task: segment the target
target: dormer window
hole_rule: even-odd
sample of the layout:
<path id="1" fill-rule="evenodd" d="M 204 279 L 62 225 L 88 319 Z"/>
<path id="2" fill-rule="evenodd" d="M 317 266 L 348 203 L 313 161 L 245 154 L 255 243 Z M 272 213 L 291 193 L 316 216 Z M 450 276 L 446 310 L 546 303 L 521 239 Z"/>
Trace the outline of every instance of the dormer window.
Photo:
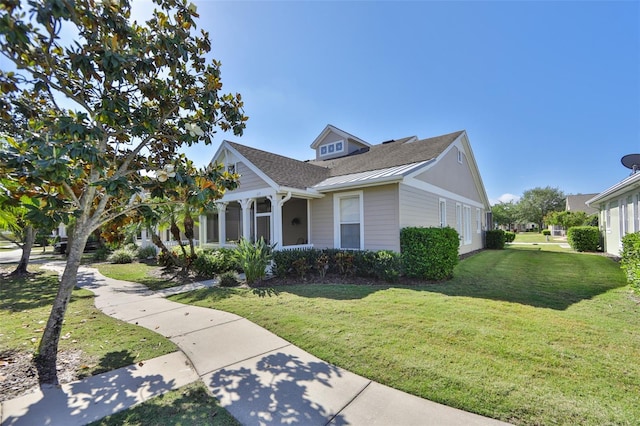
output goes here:
<path id="1" fill-rule="evenodd" d="M 234 163 L 232 164 L 227 164 L 226 167 L 226 171 L 231 174 L 235 174 L 236 172 L 236 164 Z"/>
<path id="2" fill-rule="evenodd" d="M 345 144 L 343 140 L 332 142 L 320 146 L 320 157 L 324 156 L 333 155 L 337 153 L 343 153 Z"/>

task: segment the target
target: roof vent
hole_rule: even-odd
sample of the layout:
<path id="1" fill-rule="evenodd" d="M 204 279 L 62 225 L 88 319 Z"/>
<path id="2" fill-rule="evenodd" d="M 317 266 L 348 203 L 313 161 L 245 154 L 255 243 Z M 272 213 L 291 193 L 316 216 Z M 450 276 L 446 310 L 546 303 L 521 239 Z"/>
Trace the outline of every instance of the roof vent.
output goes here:
<path id="1" fill-rule="evenodd" d="M 348 156 L 356 155 L 368 152 L 369 151 L 369 147 L 365 147 L 361 148 L 348 154 Z"/>
<path id="2" fill-rule="evenodd" d="M 382 142 L 383 145 L 386 144 L 392 143 L 396 141 L 393 139 L 390 140 Z"/>

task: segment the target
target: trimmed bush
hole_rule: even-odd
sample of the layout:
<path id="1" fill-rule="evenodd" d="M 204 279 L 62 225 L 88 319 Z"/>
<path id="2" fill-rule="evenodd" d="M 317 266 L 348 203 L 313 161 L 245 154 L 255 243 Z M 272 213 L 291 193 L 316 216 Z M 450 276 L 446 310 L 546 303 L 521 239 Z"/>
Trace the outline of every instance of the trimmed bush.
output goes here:
<path id="1" fill-rule="evenodd" d="M 194 259 L 191 265 L 194 272 L 199 275 L 209 277 L 231 271 L 236 270 L 236 264 L 233 258 L 233 251 L 226 249 L 219 249 L 210 251 L 196 252 L 198 257 Z"/>
<path id="2" fill-rule="evenodd" d="M 600 243 L 600 232 L 597 227 L 589 226 L 570 227 L 567 232 L 567 239 L 570 246 L 575 250 L 579 252 L 593 252 L 597 251 Z"/>
<path id="3" fill-rule="evenodd" d="M 223 273 L 219 276 L 219 285 L 222 287 L 235 287 L 239 285 L 239 280 L 236 272 L 232 271 L 228 271 Z"/>
<path id="4" fill-rule="evenodd" d="M 506 241 L 506 232 L 497 228 L 496 230 L 490 230 L 486 231 L 486 240 L 485 247 L 488 249 L 504 249 Z"/>
<path id="5" fill-rule="evenodd" d="M 142 247 L 138 247 L 136 255 L 139 260 L 154 259 L 156 258 L 157 254 L 157 248 L 154 246 L 149 245 L 149 246 Z"/>
<path id="6" fill-rule="evenodd" d="M 637 290 L 640 290 L 640 233 L 632 233 L 623 237 L 622 242 L 623 248 L 622 248 L 620 265 L 627 278 L 627 282 Z"/>
<path id="7" fill-rule="evenodd" d="M 543 231 L 542 229 L 542 234 L 545 236 L 549 236 L 551 235 L 551 231 L 548 229 L 544 229 Z"/>
<path id="8" fill-rule="evenodd" d="M 375 253 L 375 261 L 373 269 L 375 276 L 388 282 L 396 282 L 402 273 L 403 267 L 402 260 L 402 256 L 398 253 L 391 251 L 382 250 Z"/>
<path id="9" fill-rule="evenodd" d="M 510 243 L 514 241 L 516 237 L 516 233 L 514 232 L 506 231 L 505 234 L 505 241 L 506 243 Z"/>
<path id="10" fill-rule="evenodd" d="M 123 248 L 116 250 L 108 257 L 108 261 L 114 264 L 121 264 L 132 263 L 136 259 L 136 255 L 135 251 L 131 250 L 128 248 Z"/>
<path id="11" fill-rule="evenodd" d="M 410 227 L 401 229 L 400 241 L 403 265 L 406 276 L 430 280 L 442 280 L 452 278 L 453 270 L 458 261 L 459 237 L 458 233 L 450 227 L 440 228 L 425 228 Z"/>

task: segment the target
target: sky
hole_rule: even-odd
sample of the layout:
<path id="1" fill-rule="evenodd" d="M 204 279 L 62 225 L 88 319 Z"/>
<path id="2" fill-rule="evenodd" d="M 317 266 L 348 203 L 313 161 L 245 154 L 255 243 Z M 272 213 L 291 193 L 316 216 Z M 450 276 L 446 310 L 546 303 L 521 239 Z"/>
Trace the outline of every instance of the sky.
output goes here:
<path id="1" fill-rule="evenodd" d="M 199 28 L 209 32 L 213 48 L 210 56 L 222 62 L 223 92 L 241 93 L 249 119 L 243 137 L 217 132 L 213 145 L 186 149 L 187 154 L 199 167 L 208 164 L 223 139 L 302 160 L 315 157 L 310 145 L 329 123 L 372 144 L 415 135 L 422 139 L 466 129 L 490 202 L 514 199 L 530 188 L 551 186 L 569 194 L 599 193 L 630 175 L 620 163 L 621 156 L 640 152 L 640 1 L 343 1 L 229 2 L 196 0 Z M 154 7 L 151 0 L 133 0 L 134 16 L 140 20 Z"/>
<path id="2" fill-rule="evenodd" d="M 493 203 L 519 196 L 529 188 L 552 186 L 568 194 L 599 193 L 628 176 L 630 171 L 620 164 L 621 156 L 640 151 L 640 1 L 581 2 L 577 1 L 371 2 L 197 2 L 200 26 L 211 34 L 213 56 L 222 62 L 223 91 L 241 92 L 249 120 L 243 137 L 219 133 L 217 139 L 225 139 L 302 160 L 314 157 L 309 145 L 329 123 L 372 144 L 413 135 L 425 138 L 465 129 L 467 133 L 489 198 Z M 217 148 L 217 144 L 187 152 L 192 158 L 207 162 Z"/>

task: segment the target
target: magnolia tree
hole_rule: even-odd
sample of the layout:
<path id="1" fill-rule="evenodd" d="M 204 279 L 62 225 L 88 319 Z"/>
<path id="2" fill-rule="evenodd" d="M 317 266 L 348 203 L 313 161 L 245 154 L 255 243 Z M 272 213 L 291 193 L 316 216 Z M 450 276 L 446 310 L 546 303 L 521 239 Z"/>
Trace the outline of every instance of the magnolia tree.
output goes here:
<path id="1" fill-rule="evenodd" d="M 37 201 L 37 208 L 32 211 L 30 220 L 55 218 L 70 224 L 72 236 L 68 244 L 68 255 L 60 286 L 38 349 L 37 361 L 41 382 L 56 382 L 56 355 L 64 317 L 76 281 L 82 253 L 89 235 L 100 226 L 123 215 L 144 213 L 155 202 L 165 203 L 184 190 L 199 200 L 219 198 L 226 188 L 233 188 L 236 179 L 216 166 L 196 171 L 177 150 L 199 142 L 210 143 L 217 128 L 242 135 L 246 120 L 240 95 L 221 94 L 220 63 L 206 57 L 211 48 L 208 33 L 196 31 L 197 7 L 182 0 L 154 0 L 157 8 L 146 23 L 131 22 L 131 6 L 127 0 L 44 0 L 25 3 L 17 0 L 2 0 L 0 4 L 0 53 L 13 64 L 12 69 L 0 70 L 0 113 L 4 122 L 17 121 L 19 126 L 1 129 L 14 136 L 10 146 L 0 151 L 0 172 L 15 183 L 10 196 L 17 200 L 25 194 Z"/>

